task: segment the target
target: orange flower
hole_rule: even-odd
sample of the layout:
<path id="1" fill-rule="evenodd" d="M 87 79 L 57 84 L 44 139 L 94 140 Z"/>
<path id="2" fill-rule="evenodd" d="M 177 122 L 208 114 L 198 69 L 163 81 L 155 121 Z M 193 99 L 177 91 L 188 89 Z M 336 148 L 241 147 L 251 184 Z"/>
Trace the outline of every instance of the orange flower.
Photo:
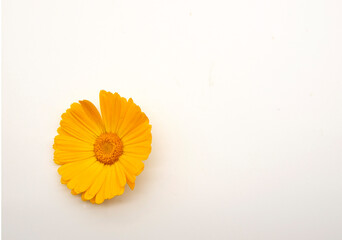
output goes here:
<path id="1" fill-rule="evenodd" d="M 77 103 L 73 103 L 69 109 L 63 114 L 58 133 L 54 140 L 54 160 L 56 164 L 63 165 L 57 170 L 61 176 L 61 182 L 66 185 L 70 189 L 72 194 L 82 194 L 82 200 L 90 200 L 90 202 L 100 204 L 106 199 L 110 199 L 117 195 L 121 195 L 124 191 L 124 187 L 126 182 L 133 191 L 136 177 L 144 170 L 144 164 L 142 161 L 147 159 L 151 151 L 151 144 L 152 140 L 151 127 L 149 120 L 139 107 L 135 104 L 131 98 L 128 101 L 117 93 L 113 94 L 102 90 L 100 93 L 100 98 L 101 116 L 97 109 L 90 101 L 84 100 Z"/>

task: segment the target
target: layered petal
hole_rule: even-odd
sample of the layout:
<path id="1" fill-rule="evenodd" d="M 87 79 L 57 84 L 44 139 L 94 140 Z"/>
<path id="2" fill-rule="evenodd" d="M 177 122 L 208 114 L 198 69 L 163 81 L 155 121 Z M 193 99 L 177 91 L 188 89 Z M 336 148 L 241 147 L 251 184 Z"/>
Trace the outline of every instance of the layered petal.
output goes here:
<path id="1" fill-rule="evenodd" d="M 122 165 L 121 162 L 118 162 L 118 163 L 120 166 L 126 177 L 126 181 L 129 186 L 131 189 L 132 190 L 134 189 L 135 185 L 136 176 L 135 176 L 134 172 L 135 171 L 128 167 L 127 168 Z"/>
<path id="2" fill-rule="evenodd" d="M 96 125 L 93 120 L 89 118 L 88 114 L 86 114 L 82 107 L 80 103 L 73 103 L 69 109 L 62 115 L 62 119 L 60 123 L 61 129 L 58 130 L 61 135 L 67 135 L 75 138 L 79 140 L 84 142 L 93 143 L 99 134 L 100 130 L 95 127 Z"/>
<path id="3" fill-rule="evenodd" d="M 90 166 L 86 169 L 80 174 L 72 179 L 67 183 L 67 187 L 72 190 L 77 194 L 81 193 L 87 190 L 95 181 L 95 180 L 101 172 L 104 166 L 103 164 L 97 161 Z"/>
<path id="4" fill-rule="evenodd" d="M 132 99 L 129 99 L 128 103 L 127 104 L 132 106 L 127 110 L 124 121 L 122 123 L 119 127 L 117 134 L 122 139 L 128 134 L 133 131 L 142 124 L 143 124 L 149 121 L 145 114 L 142 112 L 139 106 L 135 105 Z"/>
<path id="5" fill-rule="evenodd" d="M 88 152 L 90 151 L 82 152 L 64 151 L 58 149 L 58 147 L 57 147 L 54 153 L 54 160 L 56 164 L 60 164 L 60 165 L 73 162 L 78 161 L 84 160 L 89 158 L 94 157 L 94 152 Z"/>
<path id="6" fill-rule="evenodd" d="M 69 163 L 65 164 L 60 167 L 59 166 L 58 172 L 62 177 L 62 178 L 65 182 L 68 181 L 69 181 L 74 177 L 81 173 L 91 165 L 95 162 L 97 161 L 95 157 L 92 157 L 87 159 Z"/>
<path id="7" fill-rule="evenodd" d="M 109 132 L 116 133 L 116 129 L 118 125 L 120 117 L 121 117 L 121 109 L 122 101 L 120 95 L 117 93 L 113 94 L 102 90 L 100 93 L 100 104 L 102 117 L 105 127 L 106 131 Z"/>
<path id="8" fill-rule="evenodd" d="M 89 189 L 86 190 L 84 194 L 84 199 L 89 200 L 93 198 L 94 198 L 101 188 L 104 183 L 109 171 L 110 167 L 109 165 L 105 165 L 102 170 L 101 172 L 89 188 Z"/>
<path id="9" fill-rule="evenodd" d="M 82 141 L 76 138 L 66 135 L 58 135 L 55 137 L 54 149 L 57 149 L 61 151 L 68 152 L 92 152 L 94 147 L 93 146 L 91 143 Z"/>
<path id="10" fill-rule="evenodd" d="M 91 121 L 92 128 L 93 130 L 96 134 L 98 136 L 103 133 L 105 132 L 105 127 L 100 114 L 96 107 L 89 101 L 87 100 L 82 100 L 84 101 L 79 101 L 84 111 L 88 117 Z"/>

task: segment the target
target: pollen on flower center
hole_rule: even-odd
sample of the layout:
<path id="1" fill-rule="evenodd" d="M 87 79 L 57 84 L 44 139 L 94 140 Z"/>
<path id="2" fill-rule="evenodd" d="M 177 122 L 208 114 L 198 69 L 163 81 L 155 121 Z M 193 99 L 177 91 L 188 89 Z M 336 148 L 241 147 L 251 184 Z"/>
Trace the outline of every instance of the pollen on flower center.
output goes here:
<path id="1" fill-rule="evenodd" d="M 116 134 L 112 133 L 104 133 L 98 137 L 95 142 L 94 147 L 94 152 L 96 157 L 98 161 L 104 164 L 110 165 L 116 162 L 123 153 L 123 145 L 121 140 Z"/>

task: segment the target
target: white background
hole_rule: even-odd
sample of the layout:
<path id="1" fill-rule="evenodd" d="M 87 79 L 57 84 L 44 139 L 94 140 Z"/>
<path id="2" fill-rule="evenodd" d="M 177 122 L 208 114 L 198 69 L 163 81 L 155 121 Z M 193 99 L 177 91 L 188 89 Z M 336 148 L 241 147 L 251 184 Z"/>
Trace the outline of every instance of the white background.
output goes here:
<path id="1" fill-rule="evenodd" d="M 342 3 L 338 0 L 290 0 L 194 1 L 70 0 L 3 0 L 3 113 L 3 127 L 2 182 L 3 240 L 32 239 L 194 239 L 267 240 L 310 239 L 336 240 L 342 238 L 342 29 Z M 132 97 L 148 116 L 153 127 L 153 149 L 143 172 L 137 179 L 135 191 L 127 189 L 124 194 L 101 205 L 92 205 L 71 194 L 61 183 L 53 157 L 52 143 L 62 114 L 72 102 L 87 98 L 98 106 L 98 94 L 101 89 L 119 93 L 126 98 Z"/>

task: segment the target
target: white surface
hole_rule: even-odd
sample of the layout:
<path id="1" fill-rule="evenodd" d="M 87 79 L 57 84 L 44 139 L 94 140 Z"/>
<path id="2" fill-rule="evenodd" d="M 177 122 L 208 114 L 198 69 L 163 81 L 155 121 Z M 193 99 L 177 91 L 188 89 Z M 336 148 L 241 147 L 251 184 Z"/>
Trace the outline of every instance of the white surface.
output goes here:
<path id="1" fill-rule="evenodd" d="M 3 7 L 3 207 L 3 239 L 85 239 L 225 239 L 236 240 L 341 239 L 342 209 L 342 147 L 342 28 L 341 1 L 324 0 L 256 1 L 145 1 L 3 0 Z M 85 98 L 98 105 L 98 94 L 101 89 L 118 92 L 125 97 L 132 97 L 148 115 L 153 127 L 153 150 L 146 164 L 145 171 L 137 178 L 136 189 L 98 206 L 84 202 L 62 185 L 54 163 L 52 146 L 61 115 L 71 103 Z"/>

